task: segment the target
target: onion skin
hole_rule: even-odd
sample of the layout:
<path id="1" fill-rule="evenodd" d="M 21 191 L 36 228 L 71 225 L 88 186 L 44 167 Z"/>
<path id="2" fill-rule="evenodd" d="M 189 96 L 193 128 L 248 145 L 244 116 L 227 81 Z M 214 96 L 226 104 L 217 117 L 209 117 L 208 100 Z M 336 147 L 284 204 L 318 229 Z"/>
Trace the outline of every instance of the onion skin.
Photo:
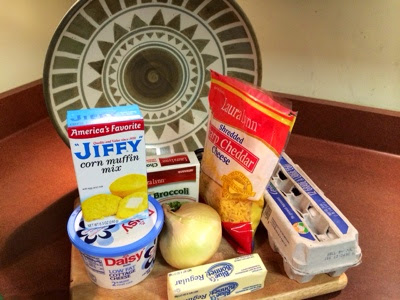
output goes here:
<path id="1" fill-rule="evenodd" d="M 164 226 L 159 238 L 159 247 L 162 255 L 168 264 L 177 269 L 182 269 L 197 266 L 202 264 L 209 260 L 217 251 L 221 242 L 222 232 L 221 220 L 219 215 L 211 206 L 201 203 L 192 202 L 184 204 L 174 213 L 169 206 L 164 204 L 163 208 L 165 216 Z"/>

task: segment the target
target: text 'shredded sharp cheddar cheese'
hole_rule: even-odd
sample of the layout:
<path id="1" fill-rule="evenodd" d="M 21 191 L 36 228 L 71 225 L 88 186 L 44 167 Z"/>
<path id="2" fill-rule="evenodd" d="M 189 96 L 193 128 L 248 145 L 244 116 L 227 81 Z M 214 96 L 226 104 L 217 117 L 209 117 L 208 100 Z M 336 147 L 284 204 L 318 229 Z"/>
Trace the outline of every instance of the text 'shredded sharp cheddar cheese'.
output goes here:
<path id="1" fill-rule="evenodd" d="M 209 94 L 210 114 L 205 145 L 201 164 L 200 187 L 200 195 L 204 201 L 216 209 L 220 214 L 225 235 L 229 242 L 241 253 L 251 253 L 253 249 L 253 241 L 254 233 L 259 223 L 264 203 L 263 193 L 284 148 L 296 118 L 296 113 L 275 100 L 263 90 L 234 78 L 211 71 L 211 85 Z"/>

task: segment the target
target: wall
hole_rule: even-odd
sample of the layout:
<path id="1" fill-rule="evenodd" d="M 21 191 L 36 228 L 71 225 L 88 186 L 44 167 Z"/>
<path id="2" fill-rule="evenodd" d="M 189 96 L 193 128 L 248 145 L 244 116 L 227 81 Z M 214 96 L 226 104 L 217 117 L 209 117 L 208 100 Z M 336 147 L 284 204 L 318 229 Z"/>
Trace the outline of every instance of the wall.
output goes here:
<path id="1" fill-rule="evenodd" d="M 253 24 L 260 46 L 263 62 L 263 87 L 273 91 L 296 95 L 393 110 L 400 111 L 400 19 L 398 15 L 400 8 L 400 0 L 357 0 L 353 1 L 341 0 L 237 0 Z M 57 25 L 74 0 L 0 0 L 0 87 L 0 93 L 21 85 L 41 78 L 46 51 L 50 40 Z"/>
<path id="2" fill-rule="evenodd" d="M 63 16 L 75 1 L 71 0 L 0 0 L 0 93 L 30 82 L 41 78 L 43 70 L 44 61 L 48 45 L 53 34 L 58 24 Z"/>
<path id="3" fill-rule="evenodd" d="M 263 86 L 271 90 L 291 94 L 400 111 L 400 19 L 398 15 L 400 8 L 400 0 L 357 0 L 353 1 L 341 0 L 237 0 L 251 21 L 259 41 L 263 59 Z"/>

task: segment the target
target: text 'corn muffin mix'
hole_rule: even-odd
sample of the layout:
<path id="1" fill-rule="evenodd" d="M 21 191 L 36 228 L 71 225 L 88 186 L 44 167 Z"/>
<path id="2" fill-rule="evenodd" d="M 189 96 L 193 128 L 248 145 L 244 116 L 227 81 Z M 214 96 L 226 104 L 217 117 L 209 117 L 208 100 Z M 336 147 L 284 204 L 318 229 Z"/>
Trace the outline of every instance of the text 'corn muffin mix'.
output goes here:
<path id="1" fill-rule="evenodd" d="M 132 217 L 140 219 L 148 217 L 148 202 L 144 130 L 144 121 L 138 106 L 134 105 L 117 107 L 98 108 L 68 111 L 67 116 L 68 133 L 78 186 L 84 222 L 86 228 L 102 227 L 118 223 Z"/>

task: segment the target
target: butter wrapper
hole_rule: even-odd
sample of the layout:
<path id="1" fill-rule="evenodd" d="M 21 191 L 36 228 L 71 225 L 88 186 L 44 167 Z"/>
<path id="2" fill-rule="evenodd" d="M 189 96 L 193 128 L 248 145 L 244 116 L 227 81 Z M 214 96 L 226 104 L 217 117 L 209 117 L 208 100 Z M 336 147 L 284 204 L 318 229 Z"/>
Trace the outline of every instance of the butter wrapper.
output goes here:
<path id="1" fill-rule="evenodd" d="M 258 254 L 252 254 L 218 262 L 168 273 L 167 277 L 168 297 L 169 300 L 176 299 L 210 299 L 214 300 L 249 293 L 263 288 L 267 271 L 261 259 Z"/>
<path id="2" fill-rule="evenodd" d="M 183 152 L 176 154 L 170 154 L 155 156 L 148 156 L 146 161 L 147 165 L 148 190 L 151 195 L 161 204 L 167 203 L 172 206 L 186 202 L 198 202 L 199 196 L 199 184 L 200 164 L 195 152 Z"/>

